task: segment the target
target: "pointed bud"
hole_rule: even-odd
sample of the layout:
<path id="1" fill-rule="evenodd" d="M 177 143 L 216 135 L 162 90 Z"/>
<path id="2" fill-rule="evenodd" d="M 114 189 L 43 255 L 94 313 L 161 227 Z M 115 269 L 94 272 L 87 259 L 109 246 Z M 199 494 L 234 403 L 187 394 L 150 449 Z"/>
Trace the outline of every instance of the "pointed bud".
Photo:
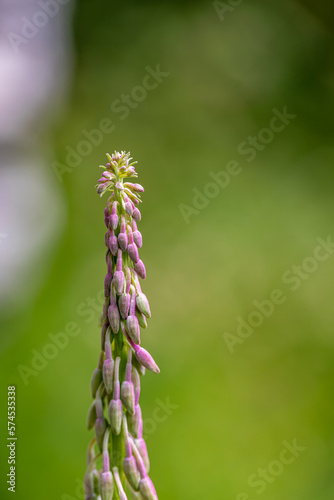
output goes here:
<path id="1" fill-rule="evenodd" d="M 107 423 L 106 419 L 104 417 L 96 419 L 95 424 L 95 435 L 98 447 L 102 453 L 104 435 L 107 428 Z"/>
<path id="2" fill-rule="evenodd" d="M 93 428 L 97 417 L 96 412 L 96 410 L 95 401 L 91 404 L 87 417 L 87 429 L 90 430 Z"/>
<path id="3" fill-rule="evenodd" d="M 135 399 L 134 388 L 132 382 L 127 381 L 123 381 L 121 385 L 121 399 L 125 408 L 127 409 L 130 414 L 134 414 Z"/>
<path id="4" fill-rule="evenodd" d="M 118 243 L 121 250 L 125 252 L 127 248 L 128 240 L 126 229 L 125 217 L 123 216 L 121 216 L 121 227 L 120 232 L 118 236 Z"/>
<path id="5" fill-rule="evenodd" d="M 103 380 L 106 390 L 107 394 L 111 394 L 113 387 L 113 381 L 114 363 L 113 359 L 105 359 L 103 366 L 102 373 L 103 371 Z"/>
<path id="6" fill-rule="evenodd" d="M 128 315 L 130 304 L 130 294 L 128 293 L 122 293 L 122 294 L 119 299 L 118 304 L 119 310 L 121 315 L 123 319 L 126 319 Z"/>
<path id="7" fill-rule="evenodd" d="M 105 246 L 108 247 L 109 234 L 108 230 L 105 234 L 104 238 Z"/>
<path id="8" fill-rule="evenodd" d="M 108 309 L 108 317 L 112 331 L 116 334 L 118 333 L 120 326 L 120 318 L 119 311 L 117 305 L 110 305 Z"/>
<path id="9" fill-rule="evenodd" d="M 135 405 L 138 405 L 139 403 L 140 391 L 140 377 L 138 371 L 135 367 L 133 367 L 132 372 L 131 379 L 134 386 L 135 400 Z"/>
<path id="10" fill-rule="evenodd" d="M 109 248 L 106 253 L 106 262 L 107 266 L 108 274 L 112 274 L 113 270 L 113 267 L 112 256 L 109 250 Z M 109 243 L 108 244 L 109 246 Z"/>
<path id="11" fill-rule="evenodd" d="M 151 318 L 151 314 L 149 302 L 145 294 L 141 292 L 136 296 L 136 305 L 140 312 L 144 314 L 147 318 Z"/>
<path id="12" fill-rule="evenodd" d="M 108 413 L 110 421 L 111 428 L 113 433 L 117 435 L 119 435 L 121 430 L 122 418 L 123 413 L 122 402 L 118 399 L 112 399 L 109 404 Z"/>
<path id="13" fill-rule="evenodd" d="M 142 246 L 142 236 L 139 230 L 138 230 L 133 233 L 134 242 L 136 243 L 136 244 L 138 248 L 141 248 Z"/>
<path id="14" fill-rule="evenodd" d="M 114 286 L 115 290 L 118 295 L 121 295 L 123 291 L 125 282 L 125 277 L 124 273 L 122 269 L 122 251 L 118 249 L 118 254 L 116 266 L 116 270 L 114 274 L 113 281 Z"/>
<path id="15" fill-rule="evenodd" d="M 133 215 L 132 213 L 133 218 L 137 221 L 140 221 L 141 219 L 141 213 L 137 207 L 135 207 L 133 211 Z"/>
<path id="16" fill-rule="evenodd" d="M 150 463 L 148 454 L 147 447 L 145 440 L 141 437 L 134 439 L 135 444 L 143 460 L 147 473 L 149 472 L 150 468 Z"/>
<path id="17" fill-rule="evenodd" d="M 92 375 L 91 382 L 91 393 L 93 398 L 95 398 L 97 390 L 99 387 L 102 381 L 102 370 L 98 368 L 96 368 L 93 373 Z"/>
<path id="18" fill-rule="evenodd" d="M 114 483 L 112 474 L 109 470 L 108 472 L 101 472 L 99 482 L 99 488 L 101 496 L 101 500 L 111 500 L 113 499 L 114 487 Z"/>
<path id="19" fill-rule="evenodd" d="M 130 201 L 126 201 L 125 204 L 125 209 L 129 216 L 131 217 L 133 212 L 133 208 L 131 203 Z"/>
<path id="20" fill-rule="evenodd" d="M 143 498 L 143 500 L 158 500 L 158 499 L 153 483 L 150 478 L 147 476 L 143 478 L 142 478 L 139 485 L 139 490 Z"/>
<path id="21" fill-rule="evenodd" d="M 112 274 L 108 274 L 110 273 L 106 274 L 104 282 L 104 293 L 106 298 L 109 298 L 110 294 L 110 287 L 112 279 Z"/>
<path id="22" fill-rule="evenodd" d="M 108 246 L 113 256 L 116 256 L 118 251 L 118 241 L 116 236 L 115 235 L 113 230 L 112 229 L 108 242 Z"/>
<path id="23" fill-rule="evenodd" d="M 126 457 L 123 462 L 123 465 L 124 473 L 131 487 L 136 491 L 138 491 L 139 487 L 140 476 L 137 467 L 135 459 L 133 456 L 129 456 L 131 457 Z"/>
<path id="24" fill-rule="evenodd" d="M 129 256 L 131 260 L 135 263 L 137 263 L 139 260 L 139 256 L 138 249 L 135 243 L 132 243 L 128 245 L 127 250 Z"/>
<path id="25" fill-rule="evenodd" d="M 144 190 L 143 186 L 138 183 L 125 182 L 124 185 L 125 186 L 131 189 L 136 192 L 144 192 Z"/>
<path id="26" fill-rule="evenodd" d="M 119 220 L 119 218 L 117 214 L 117 207 L 118 203 L 119 202 L 115 201 L 112 206 L 112 212 L 109 218 L 109 227 L 114 230 L 116 230 L 118 226 Z"/>
<path id="27" fill-rule="evenodd" d="M 150 355 L 148 351 L 143 348 L 139 347 L 137 351 L 136 350 L 135 355 L 139 362 L 149 370 L 156 374 L 160 373 L 160 370 L 158 366 L 155 362 L 152 356 Z"/>
<path id="28" fill-rule="evenodd" d="M 140 260 L 135 264 L 134 268 L 138 275 L 143 279 L 147 278 L 146 277 L 146 271 L 144 263 L 143 264 L 142 260 Z"/>
<path id="29" fill-rule="evenodd" d="M 129 430 L 132 436 L 136 438 L 139 436 L 139 432 L 142 424 L 142 416 L 141 409 L 139 405 L 136 405 L 134 409 L 134 413 L 132 414 L 127 414 L 127 422 Z"/>
<path id="30" fill-rule="evenodd" d="M 137 308 L 135 313 L 138 320 L 138 322 L 141 328 L 146 329 L 147 327 L 147 322 L 146 318 Z"/>
<path id="31" fill-rule="evenodd" d="M 138 320 L 136 316 L 128 316 L 126 322 L 126 326 L 129 337 L 132 339 L 135 344 L 139 344 L 140 342 L 140 331 L 139 324 Z"/>
<path id="32" fill-rule="evenodd" d="M 127 500 L 127 497 L 124 491 L 123 487 L 119 474 L 118 469 L 117 467 L 113 467 L 112 471 L 113 473 L 116 486 L 117 487 L 119 500 Z"/>

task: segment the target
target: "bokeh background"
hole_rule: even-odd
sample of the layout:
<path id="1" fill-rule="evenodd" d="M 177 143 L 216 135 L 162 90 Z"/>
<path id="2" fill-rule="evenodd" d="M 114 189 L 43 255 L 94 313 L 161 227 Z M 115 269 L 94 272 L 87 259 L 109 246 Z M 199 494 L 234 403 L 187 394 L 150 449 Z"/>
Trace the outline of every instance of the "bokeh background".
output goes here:
<path id="1" fill-rule="evenodd" d="M 1 365 L 1 498 L 12 497 L 5 484 L 7 451 L 5 447 L 7 385 L 17 385 L 17 499 L 82 500 L 79 485 L 85 469 L 86 446 L 91 436 L 86 430 L 86 416 L 90 401 L 89 381 L 98 359 L 100 295 L 105 270 L 103 212 L 105 201 L 97 196 L 94 187 L 107 151 L 129 150 L 138 162 L 139 180 L 145 186 L 140 227 L 145 242 L 142 252 L 148 275 L 143 287 L 150 300 L 153 316 L 142 340 L 160 365 L 161 375 L 146 374 L 141 399 L 154 481 L 161 500 L 231 499 L 236 500 L 332 500 L 334 495 L 333 470 L 334 448 L 333 415 L 334 352 L 333 329 L 333 254 L 300 279 L 297 291 L 282 281 L 282 275 L 312 256 L 319 239 L 333 235 L 333 83 L 333 5 L 325 1 L 225 2 L 107 2 L 103 0 L 58 4 L 60 12 L 15 52 L 7 33 L 20 33 L 23 14 L 31 19 L 37 8 L 32 1 L 27 15 L 16 2 L 1 1 L 2 19 L 11 19 L 2 31 L 1 140 Z M 231 353 L 226 342 L 226 332 L 236 336 L 238 317 L 246 319 L 255 308 L 253 301 L 264 301 L 278 287 L 287 299 Z M 223 171 L 230 160 L 238 161 L 242 172 L 186 222 L 180 210 L 180 203 L 193 208 L 194 188 L 203 193 L 213 173 Z M 269 126 L 274 109 L 284 110 L 296 117 L 248 162 L 239 145 Z M 126 119 L 110 105 L 142 84 L 148 67 L 159 66 L 168 76 L 128 111 Z M 32 369 L 32 357 L 51 342 L 49 335 L 61 332 L 73 321 L 81 331 L 36 371 L 22 378 L 17 366 Z M 292 444 L 295 439 L 303 449 L 295 460 L 267 482 L 261 495 L 248 479 L 260 469 L 279 470 L 271 463 L 279 458 L 285 440 Z M 114 127 L 74 166 L 67 161 L 68 147 L 77 150 L 87 131 L 98 128 L 102 119 L 110 119 Z M 10 69 L 26 58 L 25 67 L 10 79 Z M 16 115 L 10 107 L 9 97 L 21 106 Z M 161 403 L 173 405 L 169 411 L 155 412 Z M 20 129 L 20 118 L 31 108 L 31 112 Z"/>

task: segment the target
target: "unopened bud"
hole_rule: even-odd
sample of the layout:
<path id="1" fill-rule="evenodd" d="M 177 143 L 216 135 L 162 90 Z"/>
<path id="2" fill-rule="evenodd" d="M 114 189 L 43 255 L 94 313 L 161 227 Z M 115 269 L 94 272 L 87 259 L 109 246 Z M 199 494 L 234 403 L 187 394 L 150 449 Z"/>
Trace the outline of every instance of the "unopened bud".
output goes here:
<path id="1" fill-rule="evenodd" d="M 130 294 L 128 293 L 122 293 L 119 299 L 118 304 L 119 310 L 121 315 L 123 319 L 126 319 L 128 316 L 130 304 Z"/>
<path id="2" fill-rule="evenodd" d="M 123 488 L 123 487 L 119 474 L 118 469 L 117 467 L 113 467 L 112 471 L 114 476 L 114 478 L 118 492 L 118 494 L 119 500 L 128 500 Z"/>
<path id="3" fill-rule="evenodd" d="M 126 322 L 127 331 L 129 336 L 133 341 L 136 345 L 140 343 L 140 330 L 138 320 L 136 316 L 128 316 Z"/>
<path id="4" fill-rule="evenodd" d="M 112 229 L 108 242 L 108 246 L 113 256 L 116 256 L 118 251 L 118 241 L 116 236 L 115 235 L 113 230 Z"/>
<path id="5" fill-rule="evenodd" d="M 99 488 L 101 496 L 101 500 L 111 500 L 113 499 L 114 487 L 114 483 L 112 473 L 109 471 L 105 472 L 101 472 L 99 482 Z"/>
<path id="6" fill-rule="evenodd" d="M 139 260 L 139 256 L 138 249 L 135 243 L 132 243 L 128 245 L 127 250 L 129 256 L 131 260 L 135 263 L 137 263 Z"/>
<path id="7" fill-rule="evenodd" d="M 90 407 L 88 412 L 87 419 L 87 429 L 90 430 L 93 428 L 97 417 L 96 412 L 95 400 Z"/>
<path id="8" fill-rule="evenodd" d="M 141 219 L 141 213 L 137 207 L 135 207 L 133 211 L 133 215 L 132 213 L 133 218 L 137 221 L 140 221 Z"/>
<path id="9" fill-rule="evenodd" d="M 133 237 L 134 241 L 139 249 L 140 248 L 142 247 L 142 236 L 139 230 L 137 229 L 135 230 L 133 230 Z M 135 223 L 135 221 L 132 222 L 134 223 L 133 226 Z"/>
<path id="10" fill-rule="evenodd" d="M 118 333 L 120 325 L 120 318 L 119 311 L 117 305 L 110 305 L 108 309 L 108 317 L 112 331 L 116 334 Z"/>
<path id="11" fill-rule="evenodd" d="M 147 327 L 147 322 L 146 318 L 141 312 L 136 309 L 136 311 L 135 313 L 138 320 L 138 322 L 141 328 L 146 329 Z"/>
<path id="12" fill-rule="evenodd" d="M 112 212 L 109 218 L 109 227 L 114 230 L 116 230 L 118 226 L 119 220 L 117 213 L 117 208 L 118 202 L 114 202 L 112 206 Z"/>
<path id="13" fill-rule="evenodd" d="M 107 423 L 106 419 L 104 417 L 96 419 L 95 424 L 95 435 L 98 447 L 102 453 L 103 445 L 103 440 L 105 432 L 107 428 Z"/>
<path id="14" fill-rule="evenodd" d="M 143 348 L 139 347 L 137 351 L 136 349 L 135 355 L 139 362 L 149 370 L 156 374 L 160 373 L 160 370 L 158 366 L 155 362 L 153 358 L 149 353 L 148 351 Z"/>
<path id="15" fill-rule="evenodd" d="M 103 371 L 103 380 L 106 390 L 107 394 L 111 394 L 113 387 L 113 381 L 114 363 L 113 359 L 105 359 L 103 366 L 102 373 Z"/>
<path id="16" fill-rule="evenodd" d="M 150 468 L 150 463 L 147 448 L 145 441 L 142 437 L 140 437 L 134 439 L 135 444 L 143 460 L 147 473 L 148 473 Z"/>
<path id="17" fill-rule="evenodd" d="M 93 373 L 92 375 L 91 382 L 91 393 L 93 398 L 95 398 L 97 390 L 99 387 L 102 381 L 102 370 L 98 368 L 96 368 Z"/>
<path id="18" fill-rule="evenodd" d="M 133 456 L 129 456 L 131 457 L 126 457 L 123 462 L 123 465 L 124 473 L 131 487 L 136 491 L 138 491 L 139 487 L 140 476 L 137 467 L 135 459 Z"/>
<path id="19" fill-rule="evenodd" d="M 118 236 L 118 243 L 121 250 L 125 252 L 127 248 L 128 242 L 128 238 L 127 234 L 126 229 L 125 217 L 123 215 L 121 218 L 121 227 L 120 232 Z"/>
<path id="20" fill-rule="evenodd" d="M 105 276 L 104 285 L 104 293 L 106 298 L 109 298 L 110 294 L 110 287 L 112 279 L 112 274 L 109 274 L 109 273 Z"/>
<path id="21" fill-rule="evenodd" d="M 122 382 L 121 387 L 121 399 L 123 403 L 123 404 L 130 414 L 134 414 L 135 398 L 133 383 L 126 380 Z"/>
<path id="22" fill-rule="evenodd" d="M 158 500 L 158 499 L 153 483 L 150 478 L 147 476 L 143 478 L 142 478 L 139 485 L 139 490 L 143 498 L 143 500 Z"/>
<path id="23" fill-rule="evenodd" d="M 136 305 L 140 312 L 144 314 L 147 318 L 151 318 L 151 314 L 149 302 L 145 294 L 141 292 L 136 296 Z"/>
<path id="24" fill-rule="evenodd" d="M 136 262 L 134 268 L 138 275 L 143 279 L 147 278 L 146 277 L 146 271 L 144 263 L 143 264 L 142 260 L 138 260 L 140 261 Z"/>
<path id="25" fill-rule="evenodd" d="M 134 409 L 134 413 L 132 414 L 127 414 L 127 422 L 129 430 L 132 436 L 136 438 L 139 436 L 139 433 L 142 420 L 142 415 L 140 406 L 137 404 Z"/>
<path id="26" fill-rule="evenodd" d="M 122 403 L 120 399 L 112 399 L 109 404 L 108 412 L 111 428 L 114 434 L 119 435 L 121 430 L 123 412 Z"/>

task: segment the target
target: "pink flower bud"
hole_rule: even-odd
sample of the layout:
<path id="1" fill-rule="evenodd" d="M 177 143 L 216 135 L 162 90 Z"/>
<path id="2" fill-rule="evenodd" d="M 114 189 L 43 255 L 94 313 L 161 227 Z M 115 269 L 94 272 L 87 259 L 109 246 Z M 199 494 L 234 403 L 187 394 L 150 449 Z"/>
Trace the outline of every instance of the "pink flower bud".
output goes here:
<path id="1" fill-rule="evenodd" d="M 109 471 L 105 472 L 100 473 L 99 483 L 99 488 L 101 496 L 101 500 L 111 500 L 113 499 L 114 489 L 114 482 L 112 473 Z"/>
<path id="2" fill-rule="evenodd" d="M 123 319 L 126 319 L 128 315 L 130 304 L 130 294 L 128 293 L 122 293 L 120 297 L 119 298 L 118 305 L 120 313 Z"/>
<path id="3" fill-rule="evenodd" d="M 128 334 L 135 344 L 139 344 L 140 342 L 140 330 L 138 320 L 136 316 L 128 316 L 126 320 L 126 325 Z"/>
<path id="4" fill-rule="evenodd" d="M 141 220 L 141 213 L 137 207 L 135 207 L 133 211 L 132 217 L 133 215 L 133 217 L 137 222 Z"/>
<path id="5" fill-rule="evenodd" d="M 135 264 L 134 268 L 138 275 L 143 279 L 147 278 L 146 277 L 146 271 L 144 263 L 143 264 L 142 260 L 140 260 Z"/>
<path id="6" fill-rule="evenodd" d="M 108 317 L 112 331 L 116 334 L 118 333 L 120 325 L 120 316 L 119 311 L 117 305 L 110 305 L 108 309 Z"/>
<path id="7" fill-rule="evenodd" d="M 104 435 L 107 428 L 107 422 L 106 420 L 103 416 L 102 418 L 98 418 L 95 422 L 95 435 L 98 447 L 102 453 Z"/>
<path id="8" fill-rule="evenodd" d="M 154 373 L 160 373 L 160 370 L 158 366 L 155 362 L 153 358 L 149 353 L 148 351 L 143 348 L 139 347 L 135 354 L 136 357 L 141 364 Z"/>
<path id="9" fill-rule="evenodd" d="M 127 414 L 127 421 L 128 427 L 130 432 L 133 437 L 137 438 L 139 434 L 139 431 L 142 420 L 142 416 L 141 409 L 139 405 L 136 405 L 134 409 L 134 413 L 132 414 Z"/>
<path id="10" fill-rule="evenodd" d="M 111 428 L 114 434 L 119 435 L 121 430 L 122 418 L 123 412 L 122 403 L 120 399 L 112 399 L 110 402 L 108 410 L 108 414 Z"/>
<path id="11" fill-rule="evenodd" d="M 134 388 L 132 382 L 127 381 L 123 381 L 121 385 L 121 399 L 124 406 L 128 411 L 131 414 L 135 413 L 134 412 L 134 399 L 135 401 Z"/>
<path id="12" fill-rule="evenodd" d="M 102 372 L 103 376 L 103 380 L 106 390 L 107 394 L 111 394 L 113 387 L 113 382 L 114 362 L 112 358 L 110 359 L 105 359 L 103 365 Z"/>
<path id="13" fill-rule="evenodd" d="M 131 487 L 136 491 L 138 491 L 139 487 L 140 476 L 137 467 L 135 458 L 132 456 L 128 457 L 126 457 L 123 462 L 123 467 L 124 473 Z"/>
<path id="14" fill-rule="evenodd" d="M 150 478 L 147 476 L 143 478 L 142 478 L 139 485 L 139 490 L 143 498 L 143 500 L 158 500 L 158 499 L 153 483 Z"/>
<path id="15" fill-rule="evenodd" d="M 112 210 L 111 214 L 109 218 L 109 226 L 112 230 L 116 230 L 118 226 L 119 220 L 119 218 L 117 214 L 117 207 L 118 203 L 119 202 L 115 201 L 112 206 Z"/>
<path id="16" fill-rule="evenodd" d="M 121 250 L 125 252 L 127 248 L 128 242 L 128 238 L 126 230 L 126 225 L 125 218 L 122 214 L 121 219 L 121 225 L 120 232 L 118 236 L 118 243 Z"/>
<path id="17" fill-rule="evenodd" d="M 123 488 L 123 487 L 119 474 L 118 469 L 117 467 L 113 467 L 112 471 L 114 476 L 114 478 L 118 492 L 118 494 L 119 500 L 128 500 Z"/>
<path id="18" fill-rule="evenodd" d="M 141 437 L 139 437 L 134 439 L 135 444 L 143 460 L 147 473 L 149 472 L 150 468 L 150 463 L 147 448 L 147 446 L 144 439 Z"/>
<path id="19" fill-rule="evenodd" d="M 151 314 L 149 302 L 145 294 L 141 292 L 136 296 L 136 305 L 140 312 L 144 314 L 147 318 L 151 318 Z"/>
<path id="20" fill-rule="evenodd" d="M 137 228 L 137 226 L 135 220 L 132 221 L 133 237 L 134 241 L 139 249 L 140 248 L 142 247 L 142 236 L 140 232 Z"/>
<path id="21" fill-rule="evenodd" d="M 110 287 L 112 279 L 112 274 L 109 274 L 109 273 L 105 276 L 104 285 L 104 290 L 105 298 L 109 298 L 110 296 Z"/>
<path id="22" fill-rule="evenodd" d="M 114 233 L 114 232 L 112 229 L 108 242 L 108 246 L 113 256 L 116 256 L 118 251 L 118 240 Z"/>

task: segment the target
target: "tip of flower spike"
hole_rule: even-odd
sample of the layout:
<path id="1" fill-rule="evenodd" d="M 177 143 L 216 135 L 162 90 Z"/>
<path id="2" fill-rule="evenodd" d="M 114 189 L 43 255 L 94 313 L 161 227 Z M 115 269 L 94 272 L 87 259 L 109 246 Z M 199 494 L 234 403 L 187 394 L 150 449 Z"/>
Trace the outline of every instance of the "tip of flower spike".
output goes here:
<path id="1" fill-rule="evenodd" d="M 131 159 L 130 152 L 123 151 L 119 152 L 115 151 L 111 156 L 109 153 L 106 154 L 108 161 L 104 167 L 104 165 L 100 165 L 104 170 L 102 177 L 99 180 L 97 186 L 97 192 L 101 197 L 107 191 L 112 192 L 114 197 L 114 191 L 123 192 L 125 188 L 123 180 L 132 177 L 139 177 L 134 166 L 135 162 Z M 139 202 L 138 193 L 143 191 L 141 184 L 129 183 L 130 185 L 126 186 L 127 194 L 137 203 Z"/>

